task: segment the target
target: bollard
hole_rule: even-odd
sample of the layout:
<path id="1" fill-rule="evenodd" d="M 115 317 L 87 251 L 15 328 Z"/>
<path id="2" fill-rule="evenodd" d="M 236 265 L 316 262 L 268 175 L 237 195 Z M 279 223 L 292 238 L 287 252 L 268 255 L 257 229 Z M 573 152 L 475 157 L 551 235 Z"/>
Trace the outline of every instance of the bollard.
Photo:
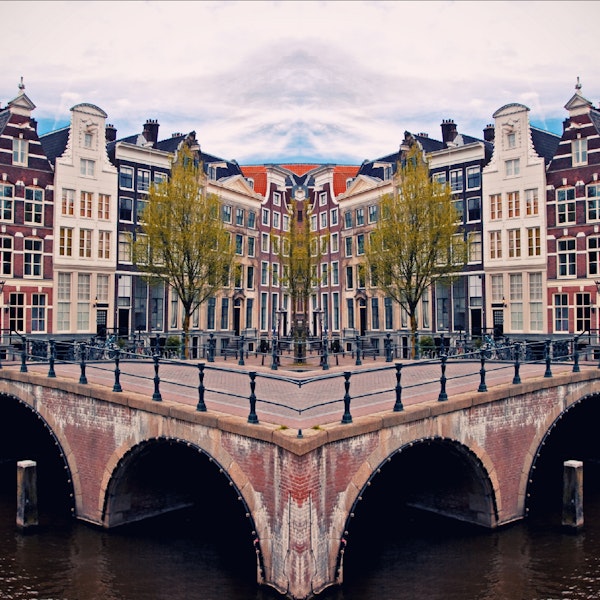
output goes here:
<path id="1" fill-rule="evenodd" d="M 583 462 L 576 460 L 568 460 L 563 463 L 563 496 L 562 523 L 563 527 L 576 531 L 582 527 L 584 523 L 583 506 Z"/>
<path id="2" fill-rule="evenodd" d="M 402 363 L 395 363 L 396 373 L 396 382 L 395 391 L 396 399 L 395 404 L 393 410 L 395 412 L 399 412 L 403 410 L 403 405 L 401 399 L 402 390 L 401 381 L 401 375 Z"/>
<path id="3" fill-rule="evenodd" d="M 159 388 L 160 379 L 159 376 L 159 355 L 155 354 L 153 357 L 154 365 L 154 379 L 153 377 L 154 385 L 154 391 L 152 396 L 152 400 L 157 401 L 162 401 L 162 397 Z"/>
<path id="4" fill-rule="evenodd" d="M 446 383 L 447 379 L 445 374 L 446 368 L 447 357 L 444 352 L 441 357 L 441 375 L 440 380 L 441 388 L 440 392 L 438 396 L 438 401 L 444 401 L 448 400 L 448 396 L 446 390 Z M 443 343 L 443 336 L 442 341 Z"/>
<path id="5" fill-rule="evenodd" d="M 344 403 L 344 413 L 342 419 L 342 424 L 347 424 L 352 423 L 352 417 L 350 411 L 350 406 L 351 398 L 349 393 L 351 372 L 346 371 L 344 374 L 344 384 L 345 388 Z"/>
<path id="6" fill-rule="evenodd" d="M 257 373 L 255 372 L 249 372 L 250 380 L 250 387 L 251 391 L 249 399 L 250 407 L 250 412 L 248 418 L 248 423 L 254 424 L 258 424 L 259 422 L 256 412 L 256 401 L 255 388 L 256 384 L 255 380 Z"/>
<path id="7" fill-rule="evenodd" d="M 17 461 L 17 509 L 16 522 L 18 527 L 22 530 L 29 529 L 38 526 L 37 469 L 37 462 L 30 460 Z"/>
<path id="8" fill-rule="evenodd" d="M 196 410 L 200 412 L 206 412 L 207 408 L 204 399 L 205 392 L 204 379 L 204 363 L 198 363 L 197 367 L 199 371 L 199 379 L 198 394 L 199 398 Z"/>
<path id="9" fill-rule="evenodd" d="M 480 350 L 480 359 L 481 363 L 480 374 L 480 382 L 477 392 L 487 392 L 487 386 L 485 380 L 485 352 L 482 350 Z"/>

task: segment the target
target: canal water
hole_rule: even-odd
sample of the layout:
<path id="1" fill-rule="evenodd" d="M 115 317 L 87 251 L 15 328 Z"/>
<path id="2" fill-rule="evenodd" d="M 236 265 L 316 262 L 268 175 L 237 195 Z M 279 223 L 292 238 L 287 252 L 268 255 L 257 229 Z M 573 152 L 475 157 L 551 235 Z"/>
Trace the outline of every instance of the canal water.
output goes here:
<path id="1" fill-rule="evenodd" d="M 578 534 L 566 533 L 560 528 L 560 515 L 548 511 L 497 531 L 488 531 L 399 508 L 393 525 L 384 528 L 366 519 L 358 523 L 345 556 L 345 582 L 341 588 L 330 588 L 317 597 L 326 600 L 555 600 L 600 598 L 600 490 L 586 488 L 584 529 Z M 44 517 L 38 531 L 22 535 L 15 528 L 15 502 L 8 490 L 0 490 L 0 596 L 1 600 L 273 600 L 282 598 L 276 591 L 256 586 L 252 549 L 239 550 L 248 540 L 233 532 L 211 531 L 211 523 L 189 511 L 109 532 L 103 531 L 57 514 Z"/>

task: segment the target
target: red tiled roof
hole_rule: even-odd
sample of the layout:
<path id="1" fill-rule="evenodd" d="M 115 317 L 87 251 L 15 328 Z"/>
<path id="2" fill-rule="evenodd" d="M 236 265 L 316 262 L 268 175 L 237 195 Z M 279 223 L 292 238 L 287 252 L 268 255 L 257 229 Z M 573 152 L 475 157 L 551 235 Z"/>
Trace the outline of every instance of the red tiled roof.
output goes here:
<path id="1" fill-rule="evenodd" d="M 359 166 L 334 166 L 333 187 L 334 195 L 338 196 L 346 191 L 346 183 L 347 179 L 356 177 L 360 168 Z"/>
<path id="2" fill-rule="evenodd" d="M 266 197 L 267 191 L 267 174 L 265 166 L 241 166 L 240 168 L 244 177 L 253 179 L 254 183 L 254 191 Z"/>
<path id="3" fill-rule="evenodd" d="M 299 176 L 303 175 L 309 171 L 321 165 L 317 164 L 282 164 L 281 167 L 293 172 L 294 173 Z"/>

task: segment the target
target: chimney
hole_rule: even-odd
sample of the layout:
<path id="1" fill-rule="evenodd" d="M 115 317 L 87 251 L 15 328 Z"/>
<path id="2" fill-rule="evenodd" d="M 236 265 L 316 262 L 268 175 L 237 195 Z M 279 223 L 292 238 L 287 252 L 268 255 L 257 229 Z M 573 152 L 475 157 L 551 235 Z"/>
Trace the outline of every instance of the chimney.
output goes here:
<path id="1" fill-rule="evenodd" d="M 105 132 L 106 140 L 107 143 L 115 141 L 117 136 L 117 129 L 111 124 L 107 124 L 105 128 Z"/>
<path id="2" fill-rule="evenodd" d="M 146 140 L 154 145 L 158 142 L 158 134 L 159 124 L 157 120 L 149 119 L 145 123 L 143 131 L 143 135 Z"/>
<path id="3" fill-rule="evenodd" d="M 444 119 L 441 124 L 442 134 L 442 139 L 445 144 L 452 143 L 457 135 L 457 129 L 456 125 L 452 119 Z"/>
<path id="4" fill-rule="evenodd" d="M 493 143 L 495 138 L 495 128 L 493 124 L 487 124 L 483 131 L 483 136 L 485 141 Z"/>

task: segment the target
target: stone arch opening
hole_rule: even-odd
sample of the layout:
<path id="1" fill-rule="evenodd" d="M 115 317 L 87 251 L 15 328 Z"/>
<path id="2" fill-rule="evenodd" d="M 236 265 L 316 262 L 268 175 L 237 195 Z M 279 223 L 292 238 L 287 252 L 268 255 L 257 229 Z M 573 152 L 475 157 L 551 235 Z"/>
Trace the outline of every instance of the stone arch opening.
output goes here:
<path id="1" fill-rule="evenodd" d="M 28 404 L 14 396 L 0 393 L 0 460 L 0 492 L 10 494 L 16 492 L 16 463 L 21 460 L 34 460 L 37 464 L 37 482 L 40 523 L 54 514 L 67 514 L 75 517 L 74 489 L 71 472 L 64 451 L 52 429 L 45 419 Z"/>
<path id="2" fill-rule="evenodd" d="M 200 447 L 187 441 L 169 437 L 158 437 L 143 442 L 130 449 L 121 459 L 114 470 L 106 490 L 101 522 L 108 528 L 128 525 L 140 521 L 179 511 L 185 514 L 185 519 L 195 528 L 199 539 L 210 539 L 224 545 L 238 544 L 240 565 L 256 564 L 257 579 L 261 581 L 264 575 L 264 560 L 254 520 L 247 504 L 240 491 L 225 469 Z"/>
<path id="3" fill-rule="evenodd" d="M 336 578 L 340 578 L 345 553 L 352 548 L 352 544 L 368 547 L 377 540 L 379 535 L 401 536 L 416 512 L 429 513 L 433 524 L 442 520 L 460 522 L 466 526 L 495 527 L 498 522 L 498 513 L 493 486 L 487 471 L 478 456 L 466 446 L 451 439 L 439 437 L 429 437 L 414 441 L 401 447 L 387 458 L 375 469 L 357 497 L 346 521 L 338 555 Z"/>
<path id="4" fill-rule="evenodd" d="M 534 455 L 527 482 L 525 509 L 525 516 L 541 515 L 546 514 L 557 515 L 562 509 L 563 462 L 567 460 L 581 460 L 584 465 L 584 495 L 600 487 L 600 447 L 597 430 L 600 419 L 600 394 L 591 394 L 582 397 L 571 404 L 555 419 L 546 432 Z"/>

